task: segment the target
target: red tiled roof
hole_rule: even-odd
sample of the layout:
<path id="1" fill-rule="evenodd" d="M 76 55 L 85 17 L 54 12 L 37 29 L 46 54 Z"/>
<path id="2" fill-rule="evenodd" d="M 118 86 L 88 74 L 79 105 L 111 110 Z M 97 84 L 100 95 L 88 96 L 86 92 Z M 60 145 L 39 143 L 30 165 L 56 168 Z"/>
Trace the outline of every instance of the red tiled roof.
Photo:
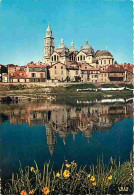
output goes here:
<path id="1" fill-rule="evenodd" d="M 32 64 L 28 64 L 26 67 L 39 68 L 46 68 L 47 66 L 46 65 L 42 65 Z"/>
<path id="2" fill-rule="evenodd" d="M 120 75 L 119 73 L 111 73 L 110 72 L 109 77 L 124 77 L 124 75 Z"/>
<path id="3" fill-rule="evenodd" d="M 83 71 L 100 71 L 100 69 L 98 68 L 92 68 L 88 69 L 80 69 Z"/>
<path id="4" fill-rule="evenodd" d="M 101 70 L 100 73 L 108 73 L 108 71 L 106 70 Z"/>
<path id="5" fill-rule="evenodd" d="M 23 70 L 17 70 L 19 71 L 16 71 L 12 74 L 10 74 L 11 79 L 12 78 L 18 78 L 16 79 L 24 78 L 28 78 L 28 77 L 25 71 Z"/>
<path id="6" fill-rule="evenodd" d="M 134 66 L 130 64 L 124 64 L 124 67 L 125 71 L 128 71 L 133 73 Z"/>
<path id="7" fill-rule="evenodd" d="M 123 66 L 121 65 L 110 65 L 107 70 L 109 73 L 124 73 L 125 71 Z"/>

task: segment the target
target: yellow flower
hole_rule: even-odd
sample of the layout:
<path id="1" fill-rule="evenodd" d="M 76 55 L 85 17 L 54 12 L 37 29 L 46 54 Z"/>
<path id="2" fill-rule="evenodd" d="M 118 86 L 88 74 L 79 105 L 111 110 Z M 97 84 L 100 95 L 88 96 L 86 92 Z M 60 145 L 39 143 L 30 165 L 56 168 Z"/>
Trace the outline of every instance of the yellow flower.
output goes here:
<path id="1" fill-rule="evenodd" d="M 108 178 L 108 180 L 111 180 L 112 179 L 112 175 L 111 174 Z"/>
<path id="2" fill-rule="evenodd" d="M 67 170 L 65 170 L 63 174 L 64 177 L 67 178 L 70 176 L 70 172 Z"/>
<path id="3" fill-rule="evenodd" d="M 95 177 L 93 175 L 90 180 L 93 181 L 95 181 Z"/>
<path id="4" fill-rule="evenodd" d="M 72 165 L 69 164 L 64 165 L 68 168 Z"/>
<path id="5" fill-rule="evenodd" d="M 72 165 L 77 166 L 77 163 L 73 162 L 72 161 Z"/>
<path id="6" fill-rule="evenodd" d="M 91 175 L 89 173 L 87 177 L 90 178 Z"/>
<path id="7" fill-rule="evenodd" d="M 31 172 L 34 171 L 34 167 L 32 167 L 30 168 Z"/>
<path id="8" fill-rule="evenodd" d="M 96 186 L 96 182 L 95 181 L 91 184 L 94 186 Z"/>
<path id="9" fill-rule="evenodd" d="M 42 191 L 44 194 L 45 195 L 49 194 L 50 192 L 49 188 L 48 187 L 44 187 L 42 190 Z"/>
<path id="10" fill-rule="evenodd" d="M 21 191 L 20 195 L 27 195 L 26 191 L 22 190 L 24 191 Z"/>
<path id="11" fill-rule="evenodd" d="M 55 175 L 58 177 L 60 177 L 60 173 L 59 172 Z"/>
<path id="12" fill-rule="evenodd" d="M 33 195 L 34 194 L 34 190 L 32 190 L 28 192 L 30 193 L 28 194 Z"/>

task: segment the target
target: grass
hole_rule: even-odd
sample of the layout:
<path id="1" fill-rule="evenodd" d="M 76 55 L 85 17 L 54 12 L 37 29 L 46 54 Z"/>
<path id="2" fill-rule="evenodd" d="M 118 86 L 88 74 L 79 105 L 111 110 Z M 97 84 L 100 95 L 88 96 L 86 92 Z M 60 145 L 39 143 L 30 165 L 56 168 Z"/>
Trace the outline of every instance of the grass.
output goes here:
<path id="1" fill-rule="evenodd" d="M 15 195 L 16 194 L 27 195 L 34 194 L 39 195 L 43 194 L 45 195 L 49 194 L 50 195 L 55 194 L 53 195 L 78 194 L 83 195 L 90 194 L 94 194 L 98 195 L 103 194 L 119 194 L 119 188 L 124 187 L 128 188 L 127 194 L 132 194 L 133 190 L 133 183 L 132 170 L 133 166 L 132 159 L 132 154 L 130 154 L 130 160 L 125 162 L 121 164 L 119 160 L 118 164 L 111 156 L 110 163 L 107 165 L 104 164 L 103 160 L 97 160 L 97 165 L 95 166 L 93 165 L 89 166 L 89 171 L 86 170 L 86 166 L 78 168 L 76 163 L 74 162 L 69 163 L 65 161 L 58 172 L 53 171 L 53 169 L 48 162 L 44 167 L 43 172 L 40 172 L 36 163 L 35 162 L 35 167 L 30 167 L 28 166 L 23 170 L 20 165 L 19 173 L 15 175 L 12 173 L 12 178 L 10 182 L 5 185 L 7 186 L 3 190 L 3 194 L 11 194 Z"/>

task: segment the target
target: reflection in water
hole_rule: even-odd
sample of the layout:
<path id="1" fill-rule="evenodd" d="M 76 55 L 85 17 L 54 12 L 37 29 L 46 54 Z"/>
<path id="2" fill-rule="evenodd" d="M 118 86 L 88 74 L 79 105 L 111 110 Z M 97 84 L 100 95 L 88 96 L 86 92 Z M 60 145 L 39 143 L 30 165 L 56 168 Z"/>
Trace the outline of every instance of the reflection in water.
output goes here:
<path id="1" fill-rule="evenodd" d="M 53 155 L 55 149 L 57 134 L 62 138 L 64 145 L 66 144 L 66 139 L 70 133 L 71 135 L 72 133 L 74 141 L 77 133 L 80 132 L 87 138 L 89 143 L 90 136 L 91 138 L 95 130 L 96 131 L 106 131 L 110 130 L 114 123 L 114 121 L 119 121 L 125 119 L 123 118 L 128 118 L 133 115 L 132 108 L 132 103 L 127 103 L 125 104 L 121 103 L 111 104 L 97 103 L 89 105 L 83 106 L 80 105 L 75 107 L 70 106 L 66 105 L 54 104 L 46 102 L 47 103 L 21 103 L 15 107 L 14 105 L 1 105 L 0 123 L 2 124 L 5 120 L 10 119 L 10 125 L 15 124 L 21 124 L 26 123 L 30 126 L 35 126 L 44 124 L 46 128 L 46 132 L 47 142 L 49 149 L 50 154 Z"/>

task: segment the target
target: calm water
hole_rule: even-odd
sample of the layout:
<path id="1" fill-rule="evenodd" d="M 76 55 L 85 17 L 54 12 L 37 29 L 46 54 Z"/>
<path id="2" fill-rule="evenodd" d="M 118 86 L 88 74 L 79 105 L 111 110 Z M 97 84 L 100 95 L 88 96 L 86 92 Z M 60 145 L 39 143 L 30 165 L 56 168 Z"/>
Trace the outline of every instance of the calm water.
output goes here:
<path id="1" fill-rule="evenodd" d="M 133 120 L 132 103 L 116 103 L 112 104 L 104 103 L 92 103 L 81 104 L 77 102 L 76 106 L 63 105 L 45 102 L 46 103 L 31 103 L 23 102 L 18 104 L 12 104 L 8 105 L 4 104 L 0 104 L 0 115 L 1 147 L 1 154 L 2 160 L 1 164 L 2 174 L 2 178 L 3 184 L 7 179 L 11 178 L 11 173 L 18 171 L 20 160 L 23 167 L 29 165 L 34 165 L 34 160 L 36 161 L 40 169 L 42 169 L 45 162 L 51 161 L 54 165 L 54 169 L 58 169 L 65 160 L 71 161 L 75 160 L 80 165 L 96 163 L 97 157 L 101 157 L 103 153 L 105 163 L 108 163 L 111 156 L 118 159 L 120 158 L 122 162 L 128 159 L 131 151 L 132 151 L 133 137 Z"/>

